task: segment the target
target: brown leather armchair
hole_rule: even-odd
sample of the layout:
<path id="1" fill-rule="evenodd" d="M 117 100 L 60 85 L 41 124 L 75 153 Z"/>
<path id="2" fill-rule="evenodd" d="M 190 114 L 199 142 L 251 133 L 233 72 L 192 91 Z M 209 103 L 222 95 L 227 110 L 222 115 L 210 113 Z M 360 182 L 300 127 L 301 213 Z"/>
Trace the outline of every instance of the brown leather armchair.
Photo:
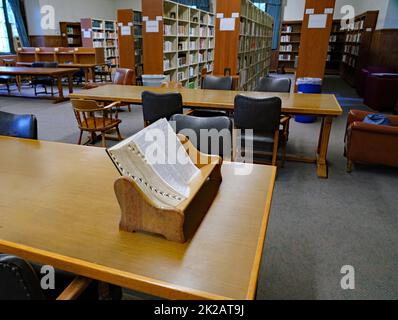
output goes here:
<path id="1" fill-rule="evenodd" d="M 352 170 L 353 163 L 358 162 L 373 164 L 377 164 L 398 167 L 398 116 L 389 116 L 392 126 L 377 125 L 369 124 L 363 122 L 366 116 L 373 113 L 356 110 L 351 110 L 348 117 L 345 146 L 345 155 L 347 158 L 347 172 L 351 172 Z"/>
<path id="2" fill-rule="evenodd" d="M 121 68 L 117 68 L 113 80 L 113 84 L 120 85 L 133 85 L 134 83 L 135 71 L 131 69 Z M 85 89 L 91 89 L 99 87 L 107 84 L 90 83 L 85 84 Z M 121 102 L 123 103 L 120 103 L 119 107 L 127 106 L 129 111 L 130 112 L 131 112 L 131 108 L 130 104 Z"/>

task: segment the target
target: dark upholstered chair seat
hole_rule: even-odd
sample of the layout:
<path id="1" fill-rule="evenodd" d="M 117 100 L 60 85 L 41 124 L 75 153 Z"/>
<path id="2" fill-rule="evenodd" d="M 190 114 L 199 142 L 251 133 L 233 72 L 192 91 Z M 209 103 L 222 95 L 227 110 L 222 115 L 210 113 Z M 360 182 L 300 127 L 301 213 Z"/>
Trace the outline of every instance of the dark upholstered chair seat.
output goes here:
<path id="1" fill-rule="evenodd" d="M 0 135 L 6 136 L 10 136 L 20 138 L 33 139 L 37 139 L 37 118 L 33 115 L 16 115 L 0 111 Z"/>

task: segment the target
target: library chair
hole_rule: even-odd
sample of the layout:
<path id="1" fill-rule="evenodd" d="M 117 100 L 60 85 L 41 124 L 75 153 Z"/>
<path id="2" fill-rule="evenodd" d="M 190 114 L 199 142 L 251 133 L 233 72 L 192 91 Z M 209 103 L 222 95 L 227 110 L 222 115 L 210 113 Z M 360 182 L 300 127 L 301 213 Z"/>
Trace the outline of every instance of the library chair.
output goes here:
<path id="1" fill-rule="evenodd" d="M 96 140 L 96 134 L 97 132 L 101 134 L 102 142 L 102 147 L 107 148 L 106 139 L 111 140 L 122 141 L 123 139 L 120 133 L 119 126 L 122 122 L 118 117 L 118 108 L 121 102 L 115 102 L 106 106 L 99 105 L 96 101 L 90 100 L 78 100 L 74 99 L 71 100 L 75 116 L 80 130 L 80 134 L 78 144 L 82 144 L 83 133 L 87 132 L 90 136 L 89 140 L 85 144 L 94 144 Z M 107 133 L 114 130 L 117 132 L 117 137 L 107 136 Z"/>
<path id="2" fill-rule="evenodd" d="M 33 85 L 34 89 L 35 96 L 39 95 L 40 94 L 48 94 L 47 87 L 48 86 L 50 86 L 51 90 L 51 96 L 54 96 L 54 87 L 56 83 L 56 79 L 50 76 L 36 76 L 32 78 L 31 84 Z M 32 68 L 56 68 L 58 67 L 58 63 L 56 62 L 36 62 L 32 63 Z M 36 91 L 38 86 L 42 86 L 44 90 L 44 91 L 40 92 Z"/>
<path id="3" fill-rule="evenodd" d="M 205 75 L 202 80 L 201 89 L 208 90 L 233 90 L 233 78 L 230 76 L 219 76 Z M 211 117 L 228 116 L 228 113 L 223 111 L 205 110 L 195 110 L 193 113 L 194 116 L 201 117 Z"/>
<path id="4" fill-rule="evenodd" d="M 113 81 L 112 83 L 116 85 L 133 85 L 135 73 L 134 70 L 125 68 L 117 68 L 114 75 Z M 90 89 L 97 88 L 105 84 L 93 83 L 88 83 L 85 85 L 85 89 Z M 127 107 L 129 112 L 131 112 L 131 104 L 122 102 L 123 103 L 120 103 L 119 107 Z"/>
<path id="5" fill-rule="evenodd" d="M 84 278 L 77 277 L 77 276 L 66 272 L 55 270 L 55 288 L 46 290 L 42 289 L 40 279 L 44 276 L 41 273 L 42 266 L 27 261 L 12 255 L 0 254 L 0 300 L 10 301 L 21 300 L 25 301 L 28 300 L 32 301 L 39 300 L 121 300 L 122 296 L 122 291 L 120 287 L 114 286 Z"/>
<path id="6" fill-rule="evenodd" d="M 396 147 L 398 144 L 398 116 L 388 116 L 392 126 L 370 124 L 362 122 L 371 112 L 356 110 L 351 110 L 348 115 L 344 154 L 347 159 L 347 171 L 348 173 L 352 172 L 353 164 L 358 163 L 377 164 L 395 167 L 398 167 L 398 148 Z"/>
<path id="7" fill-rule="evenodd" d="M 240 135 L 238 145 L 245 147 L 245 143 L 247 139 L 251 139 L 253 143 L 253 150 L 242 150 L 241 153 L 242 156 L 249 152 L 256 156 L 272 155 L 272 165 L 277 166 L 278 150 L 282 147 L 282 167 L 284 166 L 286 155 L 286 148 L 287 140 L 286 133 L 279 128 L 284 122 L 288 121 L 288 117 L 281 118 L 282 103 L 281 99 L 277 97 L 258 99 L 247 97 L 239 94 L 235 99 L 235 105 L 234 116 L 235 128 L 243 131 Z M 253 137 L 248 137 L 243 130 L 249 130 L 253 130 Z"/>
<path id="8" fill-rule="evenodd" d="M 362 68 L 358 76 L 357 85 L 357 92 L 360 97 L 363 97 L 366 91 L 367 81 L 368 77 L 376 73 L 393 73 L 397 70 L 390 68 L 374 66 L 367 66 L 369 67 Z"/>
<path id="9" fill-rule="evenodd" d="M 37 120 L 34 115 L 17 115 L 5 112 L 0 111 L 0 135 L 13 137 L 20 138 L 37 140 L 38 136 L 38 131 Z"/>
<path id="10" fill-rule="evenodd" d="M 260 79 L 254 91 L 265 92 L 290 93 L 291 92 L 291 88 L 292 82 L 290 78 L 280 78 L 267 76 L 260 78 Z"/>
<path id="11" fill-rule="evenodd" d="M 12 84 L 16 84 L 18 86 L 18 90 L 20 88 L 18 82 L 18 78 L 14 76 L 8 75 L 3 75 L 1 76 L 0 77 L 0 84 L 5 85 L 8 93 L 9 95 L 11 92 L 11 86 Z M 7 67 L 14 67 L 16 66 L 16 62 L 15 59 L 2 59 L 1 62 L 2 62 L 2 66 Z"/>
<path id="12" fill-rule="evenodd" d="M 395 106 L 398 99 L 398 73 L 375 73 L 368 76 L 366 84 L 366 90 L 364 94 L 364 104 L 374 110 L 382 112 L 393 112 Z"/>
<path id="13" fill-rule="evenodd" d="M 183 114 L 183 103 L 181 94 L 177 93 L 173 93 L 159 94 L 147 91 L 142 92 L 142 105 L 143 109 L 144 125 L 147 126 L 165 117 L 168 121 L 174 114 Z"/>
<path id="14" fill-rule="evenodd" d="M 254 91 L 265 92 L 286 93 L 290 93 L 291 91 L 292 82 L 290 78 L 280 78 L 268 76 L 261 77 Z M 285 120 L 282 125 L 285 136 L 287 140 L 289 139 L 290 121 L 291 117 L 286 115 L 282 115 L 282 119 L 286 119 Z"/>
<path id="15" fill-rule="evenodd" d="M 189 139 L 198 150 L 206 154 L 218 155 L 227 160 L 233 160 L 233 142 L 232 138 L 233 128 L 232 120 L 227 117 L 213 117 L 205 118 L 179 114 L 175 114 L 170 118 L 170 122 L 174 122 L 176 133 L 181 133 L 188 137 Z M 219 133 L 221 135 L 217 135 L 217 140 L 212 139 L 209 135 L 207 143 L 201 141 L 201 130 L 209 130 L 210 135 L 211 134 Z M 193 137 L 189 136 L 194 133 Z M 228 136 L 224 135 L 227 133 Z"/>

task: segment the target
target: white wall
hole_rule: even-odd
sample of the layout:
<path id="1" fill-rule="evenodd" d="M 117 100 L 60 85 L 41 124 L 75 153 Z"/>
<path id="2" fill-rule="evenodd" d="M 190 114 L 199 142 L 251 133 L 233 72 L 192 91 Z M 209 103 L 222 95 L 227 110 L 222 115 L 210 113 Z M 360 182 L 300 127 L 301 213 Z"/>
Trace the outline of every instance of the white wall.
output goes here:
<path id="1" fill-rule="evenodd" d="M 142 9 L 142 1 L 140 0 L 115 0 L 115 4 L 116 10 L 119 9 L 131 9 L 139 11 L 143 10 Z M 146 0 L 142 0 L 144 1 Z"/>
<path id="2" fill-rule="evenodd" d="M 377 29 L 392 28 L 398 28 L 398 0 L 336 0 L 336 3 L 334 19 L 340 19 L 344 16 L 341 13 L 341 8 L 345 5 L 352 5 L 355 10 L 355 16 L 370 10 L 379 10 L 379 17 L 377 27 Z M 305 0 L 286 0 L 286 4 L 284 14 L 284 20 L 302 20 L 303 18 L 305 6 Z"/>
<path id="3" fill-rule="evenodd" d="M 63 21 L 74 22 L 79 22 L 81 18 L 87 18 L 91 17 L 94 18 L 116 20 L 116 5 L 115 0 L 34 0 L 24 0 L 25 4 L 29 34 L 32 35 L 60 35 L 59 22 Z M 54 7 L 55 11 L 55 30 L 42 30 L 41 25 L 41 19 L 40 8 L 45 5 L 50 5 Z"/>

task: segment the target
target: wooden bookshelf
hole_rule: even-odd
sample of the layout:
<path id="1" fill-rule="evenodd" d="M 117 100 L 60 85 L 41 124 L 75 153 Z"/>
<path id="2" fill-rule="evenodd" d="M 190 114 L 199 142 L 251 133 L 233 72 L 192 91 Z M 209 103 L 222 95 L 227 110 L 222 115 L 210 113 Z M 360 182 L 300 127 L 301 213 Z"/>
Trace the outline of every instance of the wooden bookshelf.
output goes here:
<path id="1" fill-rule="evenodd" d="M 143 20 L 155 21 L 158 18 L 159 28 L 158 32 L 147 32 L 146 27 L 148 21 L 143 21 L 143 63 L 145 70 L 145 74 L 163 74 L 167 76 L 170 81 L 182 82 L 183 86 L 189 88 L 199 88 L 201 81 L 201 72 L 205 67 L 210 73 L 213 69 L 214 51 L 214 14 L 196 9 L 167 0 L 146 0 L 142 2 L 142 11 Z"/>
<path id="2" fill-rule="evenodd" d="M 222 18 L 216 18 L 215 47 L 215 55 L 214 74 L 219 75 L 223 75 L 229 73 L 232 75 L 239 75 L 239 81 L 238 88 L 241 90 L 253 90 L 257 83 L 260 77 L 264 76 L 269 73 L 271 61 L 272 47 L 273 17 L 256 7 L 251 1 L 245 0 L 217 0 L 216 6 L 218 15 L 222 14 L 223 18 L 229 19 L 237 14 L 240 16 L 235 17 L 235 29 L 230 31 L 221 30 Z"/>
<path id="3" fill-rule="evenodd" d="M 278 65 L 278 69 L 282 69 L 289 73 L 294 73 L 296 70 L 300 44 L 302 21 L 283 21 L 281 28 L 281 35 L 279 49 Z"/>
<path id="4" fill-rule="evenodd" d="M 65 47 L 82 47 L 82 45 L 81 23 L 77 22 L 60 22 L 60 29 L 62 40 L 62 46 Z"/>
<path id="5" fill-rule="evenodd" d="M 329 41 L 328 53 L 327 57 L 325 73 L 331 75 L 335 75 L 339 74 L 340 70 L 340 66 L 342 59 L 344 47 L 346 36 L 346 31 L 341 29 L 341 20 L 334 20 L 333 22 L 332 29 Z"/>
<path id="6" fill-rule="evenodd" d="M 109 64 L 113 67 L 117 67 L 119 64 L 119 52 L 118 47 L 117 34 L 116 21 L 89 18 L 81 19 L 82 37 L 82 41 L 83 47 L 92 48 L 103 48 L 105 56 L 105 62 Z"/>
<path id="7" fill-rule="evenodd" d="M 82 64 L 80 65 L 89 64 L 100 65 L 104 63 L 104 50 L 100 48 L 74 48 L 64 47 L 60 48 L 40 47 L 26 47 L 17 49 L 17 62 L 20 63 L 27 63 L 27 64 L 35 62 L 57 62 L 61 65 L 74 64 Z"/>
<path id="8" fill-rule="evenodd" d="M 366 66 L 369 56 L 372 39 L 377 23 L 379 11 L 368 11 L 355 17 L 354 23 L 345 30 L 345 36 L 341 63 L 340 68 L 340 76 L 352 86 L 356 86 L 356 80 L 361 69 Z"/>
<path id="9" fill-rule="evenodd" d="M 141 12 L 130 9 L 121 9 L 117 11 L 118 21 L 118 36 L 119 58 L 119 67 L 135 70 L 136 77 L 141 77 L 143 68 L 142 59 L 142 19 Z"/>

